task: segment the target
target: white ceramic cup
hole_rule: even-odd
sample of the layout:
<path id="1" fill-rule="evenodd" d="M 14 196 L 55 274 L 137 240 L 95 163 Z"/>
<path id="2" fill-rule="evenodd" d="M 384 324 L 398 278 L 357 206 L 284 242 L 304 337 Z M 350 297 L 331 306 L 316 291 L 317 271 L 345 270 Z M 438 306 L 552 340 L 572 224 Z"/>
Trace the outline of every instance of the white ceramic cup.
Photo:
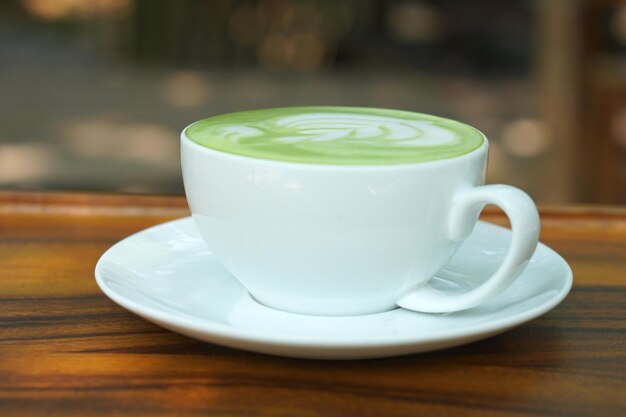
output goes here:
<path id="1" fill-rule="evenodd" d="M 390 165 L 356 166 L 296 163 L 246 157 L 214 150 L 192 142 L 183 132 L 181 139 L 182 167 L 187 199 L 198 229 L 215 256 L 247 289 L 257 301 L 269 307 L 291 312 L 318 315 L 359 315 L 381 312 L 398 306 L 422 312 L 451 312 L 471 308 L 494 296 L 512 283 L 526 266 L 537 244 L 539 232 L 539 218 L 534 203 L 523 191 L 507 185 L 484 185 L 488 146 L 486 138 L 481 147 L 465 155 L 437 161 Z M 473 228 L 485 203 L 499 206 L 509 217 L 512 229 L 511 245 L 501 267 L 478 287 L 463 294 L 450 294 L 434 289 L 426 284 L 450 259 Z"/>

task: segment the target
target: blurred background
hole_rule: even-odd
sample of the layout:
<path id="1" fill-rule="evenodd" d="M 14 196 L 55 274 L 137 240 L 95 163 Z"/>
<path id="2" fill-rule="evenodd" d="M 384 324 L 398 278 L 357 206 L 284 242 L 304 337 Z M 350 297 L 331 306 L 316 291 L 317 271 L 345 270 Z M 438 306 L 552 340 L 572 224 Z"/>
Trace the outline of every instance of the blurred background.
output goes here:
<path id="1" fill-rule="evenodd" d="M 485 132 L 491 143 L 488 183 L 509 183 L 524 189 L 541 204 L 582 203 L 626 204 L 626 2 L 606 0 L 472 0 L 248 0 L 7 0 L 0 2 L 0 190 L 76 190 L 182 194 L 178 142 L 179 131 L 193 121 L 219 113 L 262 107 L 325 104 L 399 108 L 451 117 L 473 125 Z"/>

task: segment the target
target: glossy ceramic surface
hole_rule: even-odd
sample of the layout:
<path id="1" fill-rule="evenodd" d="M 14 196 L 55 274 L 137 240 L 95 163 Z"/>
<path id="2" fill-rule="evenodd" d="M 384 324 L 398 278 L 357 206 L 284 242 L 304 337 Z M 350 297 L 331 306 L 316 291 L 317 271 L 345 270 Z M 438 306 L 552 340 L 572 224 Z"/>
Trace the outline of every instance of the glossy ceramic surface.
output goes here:
<path id="1" fill-rule="evenodd" d="M 268 306 L 293 313 L 341 316 L 379 313 L 393 309 L 398 303 L 406 308 L 424 312 L 452 312 L 470 308 L 491 298 L 517 278 L 535 249 L 539 232 L 539 219 L 534 203 L 523 191 L 504 185 L 483 185 L 488 145 L 486 138 L 480 147 L 469 153 L 453 158 L 419 163 L 376 166 L 351 166 L 304 164 L 253 158 L 213 150 L 191 141 L 183 132 L 181 139 L 182 169 L 186 195 L 196 226 L 214 255 L 227 270 L 241 282 L 255 299 Z M 456 295 L 423 289 L 425 284 L 447 263 L 474 227 L 480 211 L 485 204 L 496 204 L 509 216 L 513 231 L 510 252 L 486 284 L 470 292 Z"/>
<path id="2" fill-rule="evenodd" d="M 488 337 L 524 323 L 545 313 L 556 306 L 568 293 L 572 284 L 572 271 L 561 257 L 543 244 L 539 244 L 528 266 L 511 286 L 484 304 L 462 312 L 443 314 L 428 314 L 399 309 L 377 314 L 342 317 L 331 317 L 291 314 L 265 307 L 252 299 L 242 285 L 219 264 L 205 244 L 191 219 L 185 218 L 150 228 L 124 239 L 106 252 L 96 266 L 96 280 L 102 291 L 118 304 L 147 319 L 166 328 L 205 341 L 251 351 L 290 357 L 326 359 L 358 359 L 410 354 L 460 345 Z M 449 263 L 429 283 L 431 287 L 452 292 L 464 292 L 477 286 L 497 269 L 504 257 L 511 239 L 510 230 L 486 223 L 480 222 Z"/>

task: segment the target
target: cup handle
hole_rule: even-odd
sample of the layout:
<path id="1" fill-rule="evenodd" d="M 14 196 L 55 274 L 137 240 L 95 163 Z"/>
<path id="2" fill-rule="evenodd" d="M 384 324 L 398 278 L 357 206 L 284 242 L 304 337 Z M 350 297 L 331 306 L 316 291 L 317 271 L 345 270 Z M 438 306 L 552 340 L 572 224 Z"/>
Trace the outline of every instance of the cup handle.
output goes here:
<path id="1" fill-rule="evenodd" d="M 460 191 L 454 198 L 450 215 L 449 236 L 452 241 L 459 241 L 464 239 L 472 232 L 479 214 L 486 204 L 493 204 L 501 208 L 510 220 L 512 235 L 510 246 L 503 262 L 494 274 L 478 287 L 462 294 L 452 295 L 425 285 L 410 290 L 399 299 L 397 303 L 400 307 L 420 312 L 437 313 L 460 311 L 473 307 L 496 295 L 507 287 L 517 278 L 527 265 L 537 245 L 540 229 L 538 212 L 532 199 L 524 192 L 514 187 L 505 185 L 486 185 Z"/>

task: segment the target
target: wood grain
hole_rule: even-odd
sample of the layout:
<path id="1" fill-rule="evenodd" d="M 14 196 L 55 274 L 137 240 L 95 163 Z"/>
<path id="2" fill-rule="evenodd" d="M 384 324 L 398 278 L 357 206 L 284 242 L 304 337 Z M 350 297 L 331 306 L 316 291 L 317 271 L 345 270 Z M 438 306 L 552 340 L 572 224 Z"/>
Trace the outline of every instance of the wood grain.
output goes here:
<path id="1" fill-rule="evenodd" d="M 391 416 L 426 415 L 501 416 L 626 416 L 626 209 L 592 208 L 542 208 L 542 240 L 562 254 L 573 265 L 576 286 L 564 303 L 548 314 L 506 334 L 463 347 L 432 353 L 380 360 L 323 362 L 287 359 L 243 352 L 200 342 L 156 327 L 119 307 L 106 298 L 95 285 L 92 271 L 99 256 L 114 242 L 145 227 L 189 214 L 181 197 L 147 197 L 111 195 L 0 193 L 0 416 L 150 416 L 154 415 L 301 416 Z M 506 223 L 504 216 L 489 209 L 483 217 L 497 223 Z"/>

